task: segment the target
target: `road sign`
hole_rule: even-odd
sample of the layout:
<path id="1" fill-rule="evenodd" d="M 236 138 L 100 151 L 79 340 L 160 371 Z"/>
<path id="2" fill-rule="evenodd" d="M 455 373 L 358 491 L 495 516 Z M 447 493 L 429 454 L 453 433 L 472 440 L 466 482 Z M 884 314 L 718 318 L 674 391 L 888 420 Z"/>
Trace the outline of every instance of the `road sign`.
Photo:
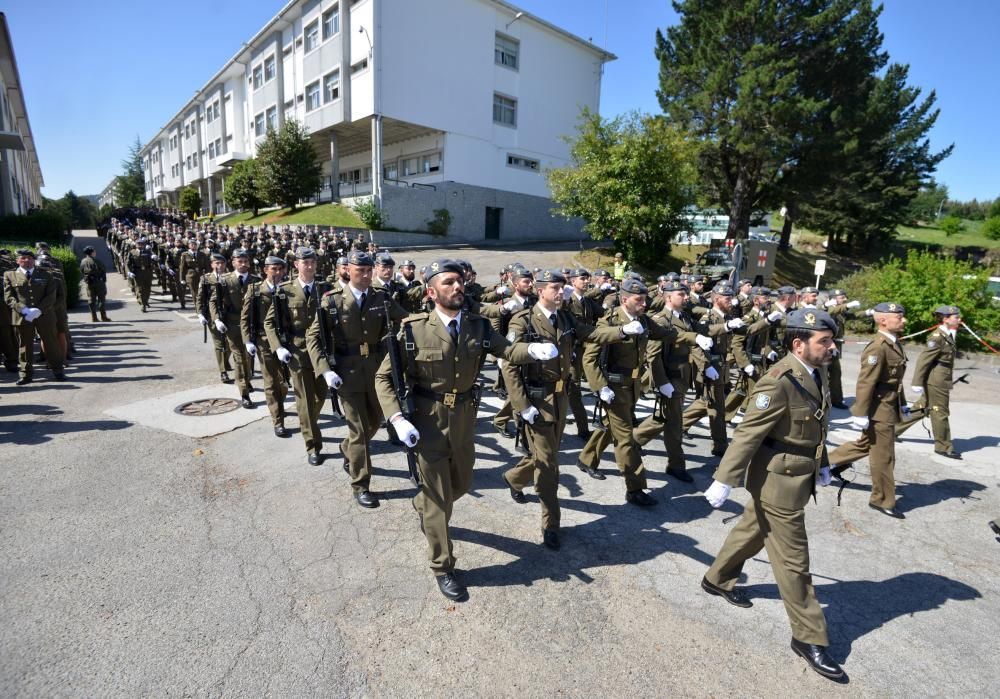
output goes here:
<path id="1" fill-rule="evenodd" d="M 816 259 L 815 266 L 814 275 L 821 276 L 825 274 L 826 262 L 828 261 L 825 259 Z"/>

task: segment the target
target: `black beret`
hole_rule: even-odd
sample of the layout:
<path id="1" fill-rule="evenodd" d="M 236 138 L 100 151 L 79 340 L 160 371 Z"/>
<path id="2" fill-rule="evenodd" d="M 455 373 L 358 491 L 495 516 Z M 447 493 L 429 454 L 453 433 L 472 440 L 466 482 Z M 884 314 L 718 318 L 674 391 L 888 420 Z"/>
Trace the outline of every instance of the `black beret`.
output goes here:
<path id="1" fill-rule="evenodd" d="M 953 305 L 942 305 L 935 309 L 933 313 L 943 316 L 956 315 L 960 315 L 960 311 L 958 307 Z"/>
<path id="2" fill-rule="evenodd" d="M 620 286 L 622 292 L 630 294 L 644 294 L 648 293 L 647 287 L 638 279 L 627 277 L 629 278 L 624 278 Z"/>
<path id="3" fill-rule="evenodd" d="M 278 256 L 270 255 L 265 258 L 264 265 L 278 265 L 285 266 L 286 263 L 284 259 Z"/>
<path id="4" fill-rule="evenodd" d="M 348 257 L 346 256 L 339 256 L 336 260 L 336 264 L 339 265 L 345 265 L 349 263 Z"/>
<path id="5" fill-rule="evenodd" d="M 593 276 L 610 276 L 608 272 L 604 269 L 598 268 L 593 271 Z"/>
<path id="6" fill-rule="evenodd" d="M 375 263 L 381 266 L 395 266 L 395 262 L 391 255 L 386 252 L 378 253 L 375 257 Z"/>
<path id="7" fill-rule="evenodd" d="M 829 330 L 835 334 L 838 328 L 837 324 L 834 320 L 827 312 L 817 309 L 811 308 L 794 310 L 787 314 L 786 319 L 786 328 L 791 329 L 820 330 Z"/>
<path id="8" fill-rule="evenodd" d="M 584 277 L 590 277 L 591 275 L 587 269 L 583 268 L 576 268 L 571 270 L 569 274 L 569 278 Z"/>
<path id="9" fill-rule="evenodd" d="M 836 288 L 829 291 L 829 295 L 831 298 L 837 296 L 847 296 L 846 292 L 842 289 Z"/>
<path id="10" fill-rule="evenodd" d="M 465 270 L 459 262 L 453 259 L 444 258 L 434 262 L 426 268 L 426 275 L 425 277 L 428 282 L 436 275 L 442 273 L 456 273 L 464 277 Z"/>
<path id="11" fill-rule="evenodd" d="M 727 284 L 720 283 L 712 289 L 712 293 L 721 296 L 731 297 L 734 296 L 734 291 L 732 287 Z"/>
<path id="12" fill-rule="evenodd" d="M 676 272 L 671 272 L 665 275 L 668 281 L 681 281 L 681 275 Z"/>
<path id="13" fill-rule="evenodd" d="M 407 259 L 403 259 L 405 260 L 402 260 L 399 266 L 402 267 L 415 267 L 415 262 L 414 264 L 413 260 Z"/>
<path id="14" fill-rule="evenodd" d="M 795 287 L 787 286 L 788 285 L 777 288 L 776 292 L 779 296 L 782 295 L 791 295 L 796 293 Z"/>
<path id="15" fill-rule="evenodd" d="M 771 291 L 768 287 L 762 286 L 754 286 L 750 291 L 750 296 L 770 296 Z"/>
<path id="16" fill-rule="evenodd" d="M 348 258 L 348 263 L 353 265 L 362 266 L 367 266 L 371 267 L 374 263 L 372 257 L 367 252 L 355 250 L 349 253 Z"/>
<path id="17" fill-rule="evenodd" d="M 511 275 L 513 279 L 529 278 L 533 278 L 533 272 L 527 268 L 522 266 L 518 266 L 511 270 Z"/>
<path id="18" fill-rule="evenodd" d="M 85 254 L 89 254 L 95 252 L 95 248 L 92 246 L 87 245 L 89 246 L 84 247 L 83 252 Z"/>
<path id="19" fill-rule="evenodd" d="M 663 292 L 677 292 L 679 291 L 688 292 L 689 290 L 688 286 L 677 280 L 671 280 L 666 282 L 663 288 Z"/>
<path id="20" fill-rule="evenodd" d="M 748 284 L 753 284 L 752 280 L 743 278 L 745 279 L 743 279 L 739 280 L 738 285 L 738 286 L 742 286 Z"/>
<path id="21" fill-rule="evenodd" d="M 905 313 L 905 309 L 903 305 L 889 302 L 884 302 L 875 306 L 873 310 L 877 313 L 894 313 L 903 314 Z"/>
<path id="22" fill-rule="evenodd" d="M 554 269 L 547 269 L 538 274 L 535 279 L 535 284 L 550 283 L 561 283 L 565 284 L 567 280 L 560 270 Z"/>
<path id="23" fill-rule="evenodd" d="M 666 275 L 661 275 L 657 277 L 657 282 L 665 282 L 670 281 L 669 277 Z"/>
<path id="24" fill-rule="evenodd" d="M 225 262 L 226 260 L 225 256 L 220 253 L 212 253 L 211 258 L 212 261 L 221 261 Z"/>
<path id="25" fill-rule="evenodd" d="M 814 293 L 818 293 L 818 288 L 811 286 L 805 286 L 800 289 L 799 292 L 801 294 Z"/>
<path id="26" fill-rule="evenodd" d="M 232 258 L 248 258 L 249 255 L 246 249 L 240 248 L 233 251 Z"/>
<path id="27" fill-rule="evenodd" d="M 298 260 L 315 259 L 316 255 L 314 250 L 310 247 L 306 246 L 301 246 L 296 248 L 295 253 L 295 258 Z"/>

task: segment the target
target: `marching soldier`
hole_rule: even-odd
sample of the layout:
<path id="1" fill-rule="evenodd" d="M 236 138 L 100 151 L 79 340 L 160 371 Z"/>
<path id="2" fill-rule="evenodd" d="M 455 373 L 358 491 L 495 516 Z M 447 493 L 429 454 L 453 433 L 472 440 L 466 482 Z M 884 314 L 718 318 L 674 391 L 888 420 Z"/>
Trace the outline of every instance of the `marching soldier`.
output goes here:
<path id="1" fill-rule="evenodd" d="M 731 347 L 734 360 L 741 373 L 734 389 L 726 399 L 726 421 L 738 425 L 757 379 L 763 374 L 766 364 L 777 360 L 777 353 L 768 347 L 772 324 L 780 320 L 782 315 L 779 311 L 769 311 L 770 291 L 765 287 L 752 287 L 748 297 L 753 305 L 742 319 L 746 325 L 743 332 L 733 334 Z"/>
<path id="2" fill-rule="evenodd" d="M 98 322 L 98 312 L 100 312 L 100 320 L 106 322 L 111 320 L 106 313 L 107 277 L 105 267 L 96 257 L 95 250 L 92 246 L 88 246 L 83 249 L 84 256 L 80 266 L 81 275 L 87 287 L 89 308 L 93 322 Z"/>
<path id="3" fill-rule="evenodd" d="M 330 382 L 339 384 L 339 376 L 324 377 L 314 369 L 321 358 L 309 352 L 306 339 L 307 333 L 315 318 L 320 299 L 322 282 L 315 279 L 315 253 L 310 247 L 297 248 L 295 265 L 298 272 L 295 279 L 282 283 L 274 294 L 264 322 L 267 338 L 279 361 L 289 366 L 300 427 L 305 442 L 308 464 L 319 465 L 323 462 L 322 439 L 318 419 Z"/>
<path id="4" fill-rule="evenodd" d="M 211 297 L 211 309 L 217 330 L 226 337 L 226 345 L 232 356 L 232 363 L 235 367 L 235 380 L 241 395 L 242 406 L 247 409 L 253 409 L 253 404 L 250 395 L 253 389 L 251 384 L 253 373 L 250 357 L 242 337 L 241 324 L 241 315 L 247 290 L 252 284 L 260 282 L 260 278 L 248 272 L 250 268 L 249 253 L 241 248 L 233 251 L 232 260 L 234 271 L 221 276 Z"/>
<path id="5" fill-rule="evenodd" d="M 21 249 L 16 251 L 17 268 L 3 274 L 4 301 L 11 312 L 11 319 L 15 330 L 19 348 L 19 365 L 20 375 L 16 385 L 21 386 L 32 383 L 34 370 L 34 338 L 37 333 L 45 350 L 45 359 L 56 380 L 61 382 L 66 379 L 63 369 L 63 358 L 57 336 L 56 299 L 56 286 L 50 274 L 35 267 L 36 255 L 31 249 Z"/>
<path id="6" fill-rule="evenodd" d="M 224 321 L 213 315 L 213 297 L 217 292 L 217 286 L 226 270 L 226 259 L 221 253 L 213 253 L 211 260 L 211 272 L 200 276 L 196 304 L 199 310 L 199 321 L 207 327 L 212 340 L 214 352 L 222 383 L 233 383 L 227 372 L 232 371 L 227 344 L 226 330 Z"/>
<path id="7" fill-rule="evenodd" d="M 145 238 L 140 238 L 137 250 L 130 254 L 128 266 L 129 270 L 128 277 L 134 281 L 136 286 L 136 296 L 141 305 L 142 313 L 148 312 L 149 300 L 152 288 L 154 271 L 156 264 L 153 258 L 151 247 Z"/>
<path id="8" fill-rule="evenodd" d="M 409 314 L 394 301 L 385 288 L 376 288 L 373 282 L 373 260 L 367 252 L 353 250 L 349 256 L 350 284 L 326 292 L 306 338 L 310 356 L 315 357 L 314 366 L 316 373 L 327 378 L 329 387 L 339 391 L 340 403 L 348 429 L 347 437 L 339 444 L 344 460 L 344 470 L 350 475 L 354 498 L 364 508 L 376 508 L 381 503 L 370 490 L 372 468 L 369 444 L 381 425 L 383 417 L 378 400 L 373 391 L 375 376 L 384 356 L 382 338 Z M 334 386 L 329 380 L 332 376 L 337 378 Z"/>
<path id="9" fill-rule="evenodd" d="M 521 266 L 513 269 L 511 275 L 513 296 L 503 304 L 503 308 L 511 315 L 530 306 L 535 302 L 533 291 L 534 277 L 532 271 L 525 267 Z M 509 396 L 504 395 L 505 401 L 492 420 L 493 427 L 502 437 L 512 437 L 507 428 L 513 417 Z M 510 316 L 505 315 L 491 320 L 493 328 L 502 334 L 506 334 Z M 506 393 L 505 389 L 500 388 L 500 380 L 503 372 L 499 372 L 496 387 Z"/>
<path id="10" fill-rule="evenodd" d="M 0 310 L 0 352 L 6 371 L 13 373 L 18 371 L 18 340 L 15 333 L 15 327 L 12 321 L 12 313 L 4 299 L 3 306 Z M 7 272 L 17 270 L 17 265 L 10 256 L 10 251 L 3 248 L 0 252 L 0 282 L 3 286 L 0 290 L 0 298 L 5 298 L 3 275 Z"/>
<path id="11" fill-rule="evenodd" d="M 781 286 L 774 293 L 775 299 L 773 305 L 774 310 L 780 311 L 782 314 L 786 314 L 795 309 L 796 305 L 797 294 L 795 288 L 790 286 Z M 785 322 L 783 318 L 781 321 L 775 324 L 770 337 L 771 347 L 777 354 L 779 358 L 784 357 L 786 351 L 784 342 Z"/>
<path id="12" fill-rule="evenodd" d="M 841 358 L 843 352 L 846 316 L 862 305 L 857 300 L 848 302 L 846 293 L 840 289 L 833 289 L 830 293 L 830 299 L 824 304 L 827 311 L 834 319 L 838 327 L 835 337 L 836 350 L 829 368 L 829 377 L 832 406 L 838 409 L 844 409 L 848 407 L 844 402 L 842 383 Z"/>
<path id="13" fill-rule="evenodd" d="M 897 437 L 927 414 L 930 418 L 935 445 L 935 453 L 948 458 L 961 460 L 962 456 L 954 451 L 951 435 L 949 419 L 950 413 L 949 409 L 950 395 L 953 385 L 953 370 L 956 353 L 956 332 L 962 322 L 959 307 L 951 305 L 937 307 L 934 312 L 938 327 L 929 334 L 925 348 L 918 358 L 911 384 L 912 391 L 920 396 L 912 407 L 910 416 L 902 420 L 896 427 L 895 433 Z"/>
<path id="14" fill-rule="evenodd" d="M 435 305 L 431 312 L 412 315 L 404 321 L 399 342 L 406 348 L 401 357 L 405 382 L 412 387 L 415 409 L 410 420 L 402 415 L 393 385 L 391 359 L 387 356 L 376 375 L 375 384 L 381 407 L 402 442 L 415 450 L 422 487 L 412 502 L 427 540 L 431 569 L 444 596 L 455 601 L 467 600 L 467 590 L 455 574 L 455 558 L 448 528 L 454 503 L 471 488 L 475 455 L 475 423 L 478 406 L 475 384 L 486 352 L 516 364 L 554 359 L 559 353 L 552 343 L 519 343 L 513 346 L 482 317 L 465 310 L 464 269 L 455 260 L 438 260 L 427 269 L 428 294 Z"/>
<path id="15" fill-rule="evenodd" d="M 826 653 L 829 644 L 826 621 L 812 585 L 804 509 L 817 484 L 829 485 L 831 474 L 825 446 L 829 406 L 825 367 L 831 358 L 836 324 L 826 312 L 805 308 L 786 317 L 786 356 L 757 382 L 744 422 L 740 424 L 705 496 L 714 509 L 722 505 L 742 479 L 751 499 L 701 582 L 703 590 L 741 608 L 753 606 L 743 590 L 735 588 L 745 562 L 765 548 L 792 628 L 791 650 L 806 660 L 809 667 L 826 678 L 840 679 L 844 670 Z"/>
<path id="16" fill-rule="evenodd" d="M 597 469 L 602 453 L 609 443 L 614 442 L 616 464 L 625 477 L 626 502 L 642 507 L 653 506 L 658 502 L 646 492 L 647 484 L 639 446 L 633 436 L 635 406 L 640 394 L 640 374 L 646 359 L 647 344 L 650 339 L 670 340 L 676 336 L 676 330 L 671 326 L 662 326 L 645 315 L 647 289 L 639 280 L 628 278 L 620 286 L 621 304 L 598 322 L 598 328 L 615 327 L 632 337 L 632 341 L 602 347 L 597 344 L 588 344 L 584 354 L 584 369 L 591 388 L 606 407 L 605 425 L 607 429 L 594 431 L 579 457 L 578 467 L 594 479 L 603 480 L 603 475 Z"/>
<path id="17" fill-rule="evenodd" d="M 591 275 L 585 268 L 579 268 L 572 271 L 569 277 L 571 292 L 564 304 L 564 308 L 570 312 L 578 323 L 585 325 L 595 325 L 603 314 L 603 308 L 598 300 L 588 295 Z M 585 347 L 582 339 L 578 335 L 572 354 L 572 373 L 570 381 L 566 387 L 571 411 L 577 428 L 578 437 L 585 443 L 590 439 L 589 419 L 582 397 L 582 384 L 585 378 L 582 361 Z"/>
<path id="18" fill-rule="evenodd" d="M 512 407 L 523 423 L 529 453 L 502 475 L 515 502 L 524 503 L 523 487 L 533 485 L 541 503 L 543 545 L 551 549 L 559 550 L 560 509 L 557 494 L 559 470 L 559 446 L 565 426 L 568 404 L 566 387 L 572 377 L 574 347 L 581 341 L 602 345 L 623 341 L 637 326 L 605 326 L 600 328 L 578 320 L 568 311 L 560 310 L 566 278 L 557 270 L 545 270 L 535 279 L 538 302 L 530 309 L 521 311 L 511 318 L 507 338 L 509 342 L 546 342 L 554 344 L 559 349 L 559 356 L 547 361 L 518 367 L 507 363 L 502 368 Z M 639 333 L 644 331 L 642 324 L 637 322 Z"/>
<path id="19" fill-rule="evenodd" d="M 854 426 L 863 432 L 858 440 L 841 444 L 829 457 L 834 474 L 838 474 L 860 458 L 869 456 L 872 484 L 869 506 L 883 514 L 898 519 L 904 519 L 905 515 L 896 509 L 894 472 L 895 456 L 895 428 L 907 410 L 902 383 L 908 358 L 900 345 L 899 337 L 906 323 L 904 306 L 893 303 L 881 303 L 874 307 L 874 317 L 878 333 L 875 339 L 864 348 L 861 359 L 861 369 L 857 382 L 855 401 L 851 408 Z"/>
<path id="20" fill-rule="evenodd" d="M 253 282 L 245 296 L 240 318 L 241 337 L 246 351 L 250 356 L 258 357 L 264 386 L 265 399 L 271 416 L 275 436 L 284 438 L 289 436 L 284 424 L 285 413 L 284 404 L 287 393 L 287 386 L 282 375 L 282 366 L 269 342 L 264 327 L 264 321 L 272 302 L 273 296 L 283 279 L 285 267 L 283 257 L 267 256 L 264 262 L 265 279 Z"/>
<path id="21" fill-rule="evenodd" d="M 197 239 L 191 238 L 188 244 L 188 250 L 181 254 L 178 274 L 190 292 L 192 301 L 196 308 L 200 307 L 198 301 L 199 297 L 200 281 L 202 275 L 208 273 L 211 269 L 210 259 L 204 251 L 198 249 Z M 181 306 L 184 307 L 184 296 L 185 290 L 183 285 L 180 289 L 181 295 Z"/>

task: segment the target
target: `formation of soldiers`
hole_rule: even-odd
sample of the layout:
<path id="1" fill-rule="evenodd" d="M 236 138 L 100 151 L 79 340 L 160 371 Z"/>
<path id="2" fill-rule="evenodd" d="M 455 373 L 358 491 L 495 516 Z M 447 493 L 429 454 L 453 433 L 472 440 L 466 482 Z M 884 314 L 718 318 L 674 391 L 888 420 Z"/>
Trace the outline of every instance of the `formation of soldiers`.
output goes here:
<path id="1" fill-rule="evenodd" d="M 667 475 L 689 484 L 683 441 L 692 426 L 707 417 L 714 455 L 721 459 L 706 497 L 717 508 L 741 482 L 752 498 L 701 584 L 704 590 L 742 608 L 753 604 L 736 585 L 744 562 L 766 547 L 792 626 L 792 649 L 820 674 L 838 679 L 844 672 L 828 654 L 825 620 L 812 588 L 803 510 L 816 485 L 825 486 L 863 455 L 870 459 L 873 483 L 870 506 L 894 519 L 904 517 L 894 506 L 894 437 L 918 414 L 931 415 L 938 453 L 955 458 L 947 422 L 958 308 L 938 308 L 942 326 L 930 336 L 915 379 L 922 402 L 909 408 L 904 396 L 905 355 L 898 345 L 905 323 L 903 306 L 887 302 L 866 310 L 835 288 L 822 303 L 815 287 L 770 289 L 742 279 L 735 285 L 677 272 L 660 276 L 652 290 L 620 261 L 615 270 L 533 269 L 515 262 L 502 268 L 498 282 L 484 289 L 470 263 L 444 258 L 421 268 L 344 234 L 309 229 L 194 226 L 166 215 L 160 222 L 113 222 L 106 237 L 119 271 L 133 281 L 137 300 L 146 310 L 154 281 L 183 308 L 191 302 L 212 341 L 221 381 L 237 385 L 244 407 L 253 408 L 251 379 L 259 368 L 275 437 L 288 438 L 284 405 L 291 389 L 309 464 L 325 462 L 319 416 L 327 401 L 349 427 L 337 453 L 359 506 L 376 509 L 381 503 L 372 488 L 371 444 L 382 426 L 407 453 L 411 477 L 419 489 L 412 502 L 426 539 L 429 564 L 442 594 L 455 601 L 468 598 L 458 574 L 449 528 L 454 502 L 471 489 L 482 370 L 487 353 L 496 359 L 499 372 L 493 390 L 505 400 L 492 423 L 520 455 L 502 477 L 514 502 L 527 503 L 524 488 L 533 487 L 540 503 L 542 545 L 560 550 L 559 452 L 570 418 L 584 444 L 576 466 L 591 478 L 605 480 L 598 463 L 611 445 L 629 505 L 653 507 L 642 458 L 644 444 L 661 437 L 668 456 Z M 826 438 L 831 407 L 845 409 L 839 364 L 847 317 L 863 314 L 873 319 L 880 333 L 864 351 L 852 414 L 861 437 L 827 454 Z M 639 399 L 654 396 L 653 414 L 641 422 L 635 419 Z M 584 407 L 584 383 L 595 398 L 592 414 Z M 103 308 L 95 293 L 92 314 Z"/>

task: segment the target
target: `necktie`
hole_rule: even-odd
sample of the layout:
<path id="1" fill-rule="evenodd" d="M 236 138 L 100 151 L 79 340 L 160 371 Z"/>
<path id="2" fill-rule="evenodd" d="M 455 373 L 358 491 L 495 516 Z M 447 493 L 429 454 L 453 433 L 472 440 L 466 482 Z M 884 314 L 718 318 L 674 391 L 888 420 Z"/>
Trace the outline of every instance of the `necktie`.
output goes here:
<path id="1" fill-rule="evenodd" d="M 554 313 L 550 315 L 549 314 L 548 318 L 550 322 L 553 326 L 556 326 L 557 322 L 556 314 Z"/>
<path id="2" fill-rule="evenodd" d="M 241 288 L 245 287 L 245 278 L 244 276 L 240 276 L 239 279 Z"/>
<path id="3" fill-rule="evenodd" d="M 457 344 L 458 336 L 458 323 L 457 319 L 452 319 L 448 325 L 448 330 L 453 342 Z"/>
<path id="4" fill-rule="evenodd" d="M 306 297 L 311 297 L 311 292 L 312 286 L 310 285 L 306 285 L 303 290 Z"/>
<path id="5" fill-rule="evenodd" d="M 816 384 L 817 388 L 822 389 L 820 377 L 818 370 L 814 369 L 812 372 L 812 377 Z"/>
<path id="6" fill-rule="evenodd" d="M 360 297 L 359 302 L 359 307 L 363 307 L 364 304 L 367 296 L 366 292 L 363 292 Z"/>

